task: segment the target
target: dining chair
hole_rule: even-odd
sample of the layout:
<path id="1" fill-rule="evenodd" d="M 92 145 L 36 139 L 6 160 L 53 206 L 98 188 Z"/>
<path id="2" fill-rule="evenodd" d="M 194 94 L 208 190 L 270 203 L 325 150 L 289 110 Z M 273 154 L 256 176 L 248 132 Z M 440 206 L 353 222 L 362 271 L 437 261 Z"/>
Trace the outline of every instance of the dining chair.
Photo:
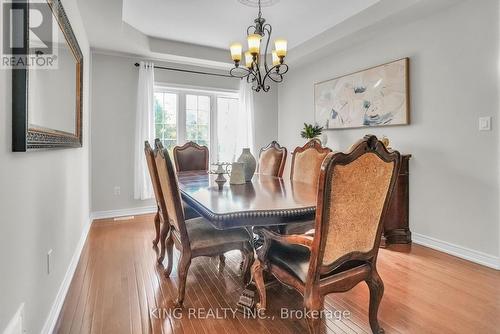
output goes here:
<path id="1" fill-rule="evenodd" d="M 144 150 L 146 158 L 149 173 L 151 180 L 157 207 L 157 211 L 154 218 L 155 230 L 155 238 L 152 245 L 157 246 L 160 238 L 160 229 L 161 223 L 164 219 L 166 212 L 165 203 L 164 205 L 161 189 L 159 182 L 158 174 L 155 163 L 156 150 L 151 147 L 148 141 L 145 141 L 145 146 Z M 200 215 L 190 207 L 183 203 L 183 209 L 186 219 L 196 218 Z M 163 258 L 159 258 L 160 262 Z"/>
<path id="2" fill-rule="evenodd" d="M 383 222 L 388 208 L 389 200 L 394 189 L 400 162 L 400 155 L 398 151 L 389 152 L 375 136 L 368 135 L 362 140 L 348 153 L 330 153 L 322 163 L 319 179 L 314 236 L 300 235 L 281 235 L 265 229 L 257 230 L 264 238 L 263 246 L 257 250 L 257 258 L 252 267 L 252 272 L 257 288 L 260 300 L 256 307 L 262 311 L 266 309 L 266 293 L 263 278 L 263 270 L 269 271 L 281 282 L 298 290 L 304 298 L 304 306 L 308 312 L 307 322 L 310 333 L 319 333 L 320 315 L 323 308 L 325 295 L 336 292 L 346 292 L 362 281 L 366 282 L 370 291 L 369 312 L 369 322 L 373 333 L 384 333 L 377 320 L 378 309 L 383 295 L 384 286 L 376 267 Z"/>
<path id="3" fill-rule="evenodd" d="M 161 242 L 167 252 L 168 263 L 164 274 L 169 277 L 172 269 L 173 245 L 180 251 L 180 258 L 178 264 L 178 273 L 179 281 L 176 305 L 182 307 L 184 301 L 186 280 L 191 261 L 195 257 L 204 256 L 213 257 L 231 250 L 239 250 L 244 254 L 243 279 L 245 283 L 249 280 L 250 268 L 254 255 L 249 232 L 242 228 L 237 228 L 217 231 L 207 219 L 201 217 L 185 220 L 182 208 L 177 176 L 168 152 L 158 138 L 154 143 L 158 153 L 155 158 L 155 162 L 157 169 L 163 198 L 166 206 L 168 223 L 163 224 L 161 234 Z"/>
<path id="4" fill-rule="evenodd" d="M 190 171 L 208 171 L 209 157 L 209 149 L 205 146 L 201 146 L 194 142 L 190 141 L 181 146 L 175 146 L 173 150 L 173 154 L 175 163 L 176 170 L 177 172 Z"/>
<path id="5" fill-rule="evenodd" d="M 323 161 L 328 153 L 332 152 L 331 148 L 323 147 L 318 139 L 312 139 L 303 146 L 301 147 L 296 147 L 292 154 L 292 158 L 290 176 L 291 182 L 296 181 L 309 184 L 314 187 L 317 187 L 321 166 Z M 282 234 L 303 234 L 311 231 L 314 227 L 314 222 L 311 221 L 304 222 L 292 223 L 285 225 L 280 228 Z"/>
<path id="6" fill-rule="evenodd" d="M 279 145 L 276 141 L 272 141 L 270 144 L 265 147 L 261 148 L 259 156 L 258 173 L 265 175 L 269 175 L 273 176 L 282 177 L 286 161 L 287 155 L 287 149 Z"/>
<path id="7" fill-rule="evenodd" d="M 333 152 L 330 148 L 322 146 L 320 141 L 316 139 L 312 139 L 303 146 L 299 147 L 296 147 L 292 154 L 291 171 L 290 176 L 291 180 L 296 180 L 316 186 L 317 185 L 322 163 L 328 153 Z"/>
<path id="8" fill-rule="evenodd" d="M 155 238 L 152 245 L 157 246 L 160 238 L 160 225 L 163 217 L 166 213 L 166 209 L 164 203 L 162 199 L 162 195 L 159 183 L 158 174 L 156 169 L 155 160 L 155 151 L 151 147 L 148 141 L 145 141 L 145 146 L 144 150 L 146 158 L 149 173 L 151 180 L 157 207 L 157 211 L 154 218 L 155 230 Z"/>
<path id="9" fill-rule="evenodd" d="M 193 171 L 208 171 L 209 167 L 209 149 L 205 146 L 201 146 L 192 141 L 190 141 L 181 146 L 175 146 L 173 149 L 173 153 L 176 171 L 178 172 Z M 199 217 L 198 213 L 186 203 L 183 200 L 183 205 L 187 220 L 188 219 Z"/>

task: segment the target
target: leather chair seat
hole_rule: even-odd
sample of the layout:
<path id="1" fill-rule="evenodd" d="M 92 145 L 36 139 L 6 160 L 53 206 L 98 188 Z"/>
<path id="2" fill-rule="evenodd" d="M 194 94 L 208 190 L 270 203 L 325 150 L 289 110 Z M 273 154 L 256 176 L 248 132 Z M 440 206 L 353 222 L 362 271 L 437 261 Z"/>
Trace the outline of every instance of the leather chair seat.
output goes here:
<path id="1" fill-rule="evenodd" d="M 224 245 L 250 241 L 250 234 L 243 228 L 239 228 L 223 230 L 219 230 L 212 226 L 210 222 L 204 218 L 201 217 L 192 219 L 186 221 L 186 227 L 192 250 L 199 249 L 221 246 Z"/>
<path id="2" fill-rule="evenodd" d="M 303 234 L 314 235 L 314 226 L 315 222 L 316 221 L 313 220 L 309 221 L 296 223 L 292 223 L 284 225 L 280 228 L 280 233 L 283 234 L 287 235 L 294 234 Z"/>
<path id="3" fill-rule="evenodd" d="M 268 253 L 268 258 L 271 264 L 280 267 L 304 283 L 306 279 L 309 268 L 310 252 L 308 248 L 302 245 L 288 244 L 273 241 Z M 321 276 L 321 278 L 334 275 L 339 273 L 365 264 L 365 261 L 350 261 Z"/>

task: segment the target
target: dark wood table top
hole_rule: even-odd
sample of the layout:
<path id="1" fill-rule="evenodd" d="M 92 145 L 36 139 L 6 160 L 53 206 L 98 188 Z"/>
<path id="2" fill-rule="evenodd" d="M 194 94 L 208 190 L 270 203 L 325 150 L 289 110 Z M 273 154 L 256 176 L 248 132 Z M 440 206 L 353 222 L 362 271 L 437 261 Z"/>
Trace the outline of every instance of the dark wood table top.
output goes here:
<path id="1" fill-rule="evenodd" d="M 216 228 L 225 229 L 246 226 L 256 226 L 277 225 L 314 219 L 316 204 L 317 188 L 308 184 L 271 176 L 255 174 L 251 182 L 241 185 L 230 185 L 229 181 L 225 183 L 223 188 L 220 192 L 217 185 L 214 181 L 217 176 L 204 172 L 180 172 L 178 178 L 182 198 L 190 206 L 210 221 Z"/>

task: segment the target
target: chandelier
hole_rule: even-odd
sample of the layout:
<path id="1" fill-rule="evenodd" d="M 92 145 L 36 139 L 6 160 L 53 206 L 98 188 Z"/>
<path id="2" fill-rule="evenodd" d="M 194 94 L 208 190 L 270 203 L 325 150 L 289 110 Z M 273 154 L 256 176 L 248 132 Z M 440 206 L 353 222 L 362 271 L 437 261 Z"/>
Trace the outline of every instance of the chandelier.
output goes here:
<path id="1" fill-rule="evenodd" d="M 244 54 L 244 66 L 239 65 L 242 59 L 242 44 L 238 43 L 233 43 L 230 47 L 230 51 L 234 66 L 230 71 L 231 76 L 239 78 L 246 78 L 247 82 L 252 84 L 252 89 L 257 92 L 261 91 L 268 92 L 270 88 L 269 84 L 269 80 L 278 83 L 283 82 L 283 76 L 288 70 L 288 65 L 284 63 L 284 59 L 287 53 L 287 41 L 283 39 L 279 39 L 275 40 L 275 48 L 272 52 L 272 67 L 269 67 L 266 59 L 272 31 L 272 26 L 268 24 L 262 16 L 261 5 L 261 0 L 258 0 L 258 16 L 254 21 L 254 25 L 250 25 L 247 29 L 247 36 L 248 50 Z M 264 41 L 265 47 L 264 52 L 261 56 L 261 43 Z"/>

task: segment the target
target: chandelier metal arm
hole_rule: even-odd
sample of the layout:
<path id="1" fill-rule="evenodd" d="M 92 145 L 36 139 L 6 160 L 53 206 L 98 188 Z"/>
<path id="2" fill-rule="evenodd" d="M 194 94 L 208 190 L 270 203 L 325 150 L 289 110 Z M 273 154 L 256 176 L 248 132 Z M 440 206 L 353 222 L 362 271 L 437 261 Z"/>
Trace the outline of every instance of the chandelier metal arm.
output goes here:
<path id="1" fill-rule="evenodd" d="M 234 77 L 240 78 L 244 78 L 250 75 L 251 71 L 248 68 L 244 67 L 235 67 L 230 69 L 230 75 Z M 239 70 L 243 71 L 244 74 L 238 74 L 237 71 Z"/>
<path id="2" fill-rule="evenodd" d="M 252 67 L 247 70 L 249 70 L 249 74 L 247 77 L 247 83 L 254 83 L 256 80 L 258 86 L 260 82 L 260 80 L 258 77 L 258 71 L 255 70 L 255 65 L 256 64 L 252 63 Z"/>
<path id="3" fill-rule="evenodd" d="M 263 31 L 266 32 L 267 32 L 267 38 L 264 55 L 264 67 L 267 73 L 269 71 L 267 63 L 267 60 L 268 48 L 271 37 L 272 31 L 272 26 L 269 24 L 265 24 L 263 27 Z"/>
<path id="4" fill-rule="evenodd" d="M 255 33 L 255 30 L 257 30 L 257 27 L 255 25 L 251 25 L 247 27 L 247 35 L 254 33 L 249 30 L 253 28 Z"/>
<path id="5" fill-rule="evenodd" d="M 261 84 L 262 83 L 263 83 L 262 79 L 262 75 L 260 70 L 259 67 L 258 59 L 257 57 L 257 61 L 254 62 L 254 64 L 257 82 L 258 83 L 257 86 L 259 92 Z"/>
<path id="6" fill-rule="evenodd" d="M 264 78 L 263 82 L 265 82 L 267 78 L 268 78 L 274 82 L 279 83 L 281 83 L 283 80 L 283 75 L 288 72 L 288 65 L 286 64 L 279 64 L 281 65 L 276 65 L 271 68 L 266 74 Z M 273 74 L 274 71 L 277 75 L 279 79 L 277 80 L 270 75 Z M 282 69 L 284 69 L 283 71 L 279 71 Z"/>

